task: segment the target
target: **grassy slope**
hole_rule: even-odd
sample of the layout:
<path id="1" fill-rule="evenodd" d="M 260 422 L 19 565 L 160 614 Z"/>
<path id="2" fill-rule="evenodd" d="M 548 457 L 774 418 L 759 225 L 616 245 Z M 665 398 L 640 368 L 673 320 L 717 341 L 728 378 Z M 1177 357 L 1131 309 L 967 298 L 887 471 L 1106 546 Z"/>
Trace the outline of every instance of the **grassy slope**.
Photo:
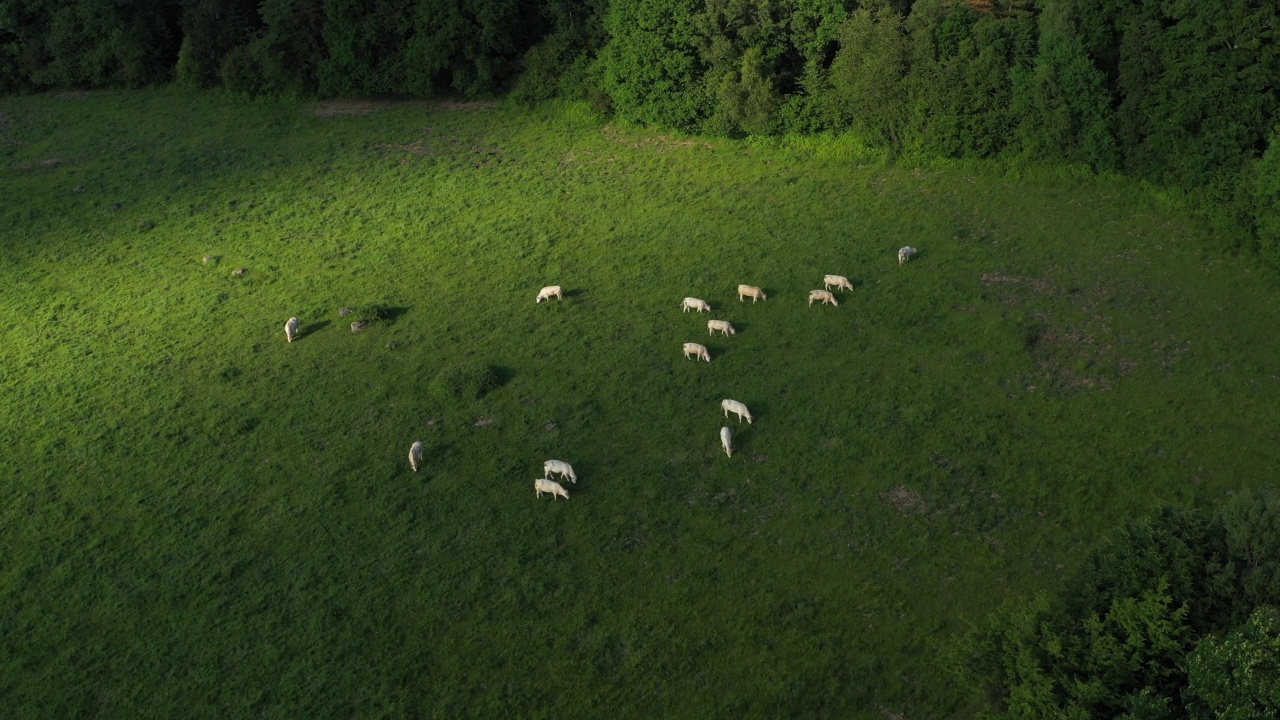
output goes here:
<path id="1" fill-rule="evenodd" d="M 1128 184 L 1008 177 L 967 170 L 878 167 L 825 142 L 770 146 L 686 139 L 500 110 L 443 111 L 412 104 L 365 116 L 316 117 L 307 106 L 239 105 L 165 92 L 0 99 L 0 474 L 1 703 L 31 716 L 594 716 L 952 716 L 969 710 L 931 659 L 963 624 L 1008 597 L 1050 587 L 1106 529 L 1163 501 L 1198 503 L 1274 477 L 1279 392 L 1274 281 L 1249 260 L 1208 256 L 1196 225 Z M 428 390 L 437 372 L 467 360 L 498 365 L 508 382 L 477 403 L 445 403 Z M 581 478 L 569 502 L 535 501 L 530 485 L 547 457 L 572 460 Z M 721 397 L 746 401 L 758 420 L 736 428 L 738 451 L 730 461 L 718 449 Z M 337 308 L 375 301 L 401 309 L 393 320 L 352 336 Z M 707 339 L 703 317 L 676 309 L 685 294 L 704 298 L 740 329 L 737 337 Z M 849 274 L 860 287 L 836 309 L 803 304 L 826 272 Z M 429 448 L 426 472 L 411 474 L 404 453 L 420 437 Z M 536 288 L 556 282 L 572 291 L 566 301 L 534 306 Z M 711 365 L 682 361 L 680 342 L 708 343 Z M 766 304 L 737 303 L 739 281 L 766 287 Z M 292 314 L 303 318 L 304 338 L 287 346 L 280 325 Z M 920 258 L 900 269 L 895 248 L 917 245 Z"/>

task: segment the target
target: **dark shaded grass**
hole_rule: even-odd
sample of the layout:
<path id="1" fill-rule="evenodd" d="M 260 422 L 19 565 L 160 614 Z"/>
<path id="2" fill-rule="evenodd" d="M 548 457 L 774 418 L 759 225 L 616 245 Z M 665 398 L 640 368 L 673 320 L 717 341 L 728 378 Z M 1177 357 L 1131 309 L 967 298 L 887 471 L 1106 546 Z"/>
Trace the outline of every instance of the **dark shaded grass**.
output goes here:
<path id="1" fill-rule="evenodd" d="M 1162 502 L 1200 503 L 1269 480 L 1277 464 L 1273 280 L 1249 261 L 1203 254 L 1211 244 L 1189 221 L 1125 183 L 1047 177 L 1012 180 L 992 170 L 880 168 L 829 139 L 826 146 L 680 143 L 647 131 L 598 128 L 556 116 L 395 108 L 360 118 L 313 118 L 302 105 L 223 105 L 211 97 L 157 93 L 6 99 L 0 212 L 0 413 L 3 528 L 4 704 L 27 716 L 655 716 L 954 716 L 970 708 L 930 660 L 964 622 L 1010 596 L 1050 587 L 1105 530 Z M 502 384 L 477 400 L 448 400 L 429 391 L 440 371 L 468 363 L 499 367 Z M 581 478 L 568 501 L 534 500 L 531 483 L 549 457 L 572 461 Z M 855 279 L 838 308 L 805 305 L 828 271 Z M 678 311 L 684 295 L 703 297 L 739 334 L 708 338 L 705 315 Z M 397 312 L 353 335 L 337 309 L 378 303 Z M 743 400 L 758 418 L 751 426 L 721 417 L 720 399 Z M 770 300 L 753 305 L 736 299 L 738 282 L 765 286 Z M 427 445 L 427 467 L 412 474 L 404 454 L 416 438 Z M 712 364 L 683 360 L 681 342 L 707 343 Z M 716 435 L 725 422 L 735 427 L 735 457 L 725 458 Z M 559 282 L 565 300 L 534 304 L 537 288 Z M 286 345 L 281 326 L 296 314 L 304 336 Z M 895 249 L 910 243 L 923 252 L 899 268 Z"/>

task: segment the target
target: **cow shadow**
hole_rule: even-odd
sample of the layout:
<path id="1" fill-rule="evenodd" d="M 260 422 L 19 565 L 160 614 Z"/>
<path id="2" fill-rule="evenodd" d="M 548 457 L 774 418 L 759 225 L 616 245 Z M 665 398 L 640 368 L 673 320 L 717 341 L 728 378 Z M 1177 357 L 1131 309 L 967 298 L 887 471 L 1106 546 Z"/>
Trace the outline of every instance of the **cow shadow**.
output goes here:
<path id="1" fill-rule="evenodd" d="M 322 320 L 310 324 L 301 329 L 299 340 L 317 332 L 318 332 L 326 328 L 332 324 L 332 321 L 328 320 Z"/>

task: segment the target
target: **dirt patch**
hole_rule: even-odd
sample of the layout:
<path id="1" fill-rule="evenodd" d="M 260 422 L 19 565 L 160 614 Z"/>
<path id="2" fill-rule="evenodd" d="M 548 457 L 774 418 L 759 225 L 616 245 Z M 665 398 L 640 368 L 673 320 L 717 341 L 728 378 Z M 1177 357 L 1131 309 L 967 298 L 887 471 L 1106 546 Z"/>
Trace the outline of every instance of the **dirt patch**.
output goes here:
<path id="1" fill-rule="evenodd" d="M 355 98 L 341 98 L 322 101 L 312 107 L 311 112 L 317 117 L 356 116 L 366 115 L 390 108 L 410 105 L 446 111 L 488 110 L 498 107 L 499 102 L 490 100 L 463 101 L 453 100 L 429 101 L 410 98 L 390 97 L 359 97 Z"/>
<path id="2" fill-rule="evenodd" d="M 658 135 L 640 138 L 626 135 L 617 126 L 609 125 L 602 129 L 604 136 L 614 142 L 638 149 L 648 149 L 658 153 L 670 152 L 674 150 L 698 148 L 713 149 L 714 145 L 710 142 L 704 140 L 680 138 L 664 135 Z"/>
<path id="3" fill-rule="evenodd" d="M 1054 294 L 1054 290 L 1046 280 L 1024 276 L 1014 276 L 997 273 L 985 273 L 980 277 L 983 285 L 1003 284 L 1008 285 L 1022 286 L 1038 294 L 1045 295 Z"/>
<path id="4" fill-rule="evenodd" d="M 1050 298 L 1075 310 L 1053 311 L 1042 309 L 1027 312 L 1017 319 L 1026 349 L 1035 360 L 1037 372 L 1019 374 L 1018 382 L 1028 393 L 1054 388 L 1078 390 L 1107 390 L 1118 377 L 1129 374 L 1139 363 L 1131 357 L 1121 357 L 1117 350 L 1110 316 L 1101 310 L 1113 298 L 1111 287 L 1099 286 L 1086 292 L 1045 278 L 991 272 L 980 275 L 982 285 L 996 289 L 1000 305 L 1017 307 L 1044 298 Z"/>
<path id="5" fill-rule="evenodd" d="M 409 143 L 380 143 L 375 147 L 384 151 L 409 153 L 416 156 L 453 155 L 472 154 L 478 162 L 477 167 L 486 165 L 504 153 L 500 146 L 487 145 L 469 141 L 455 135 L 437 132 L 434 127 L 428 126 L 421 131 L 421 137 Z"/>
<path id="6" fill-rule="evenodd" d="M 470 101 L 448 100 L 437 101 L 436 108 L 445 111 L 474 111 L 495 109 L 499 106 L 499 102 L 495 100 L 474 100 Z"/>
<path id="7" fill-rule="evenodd" d="M 417 101 L 398 98 L 340 98 L 318 102 L 312 109 L 312 113 L 317 117 L 353 116 L 371 114 L 380 110 L 412 104 L 426 105 L 423 101 Z"/>
<path id="8" fill-rule="evenodd" d="M 69 161 L 60 157 L 54 157 L 33 163 L 15 163 L 12 167 L 17 170 L 29 170 L 37 168 L 50 168 L 65 164 Z"/>
<path id="9" fill-rule="evenodd" d="M 927 507 L 922 496 L 918 492 L 909 489 L 902 485 L 898 485 L 878 495 L 880 501 L 904 515 L 921 514 L 927 511 Z"/>

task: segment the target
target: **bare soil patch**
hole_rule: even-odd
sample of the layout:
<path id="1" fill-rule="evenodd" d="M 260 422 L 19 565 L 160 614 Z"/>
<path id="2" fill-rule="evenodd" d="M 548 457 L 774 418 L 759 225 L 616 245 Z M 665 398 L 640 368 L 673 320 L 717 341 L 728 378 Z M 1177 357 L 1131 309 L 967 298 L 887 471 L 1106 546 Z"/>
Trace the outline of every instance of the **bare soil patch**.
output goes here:
<path id="1" fill-rule="evenodd" d="M 1119 355 L 1110 315 L 1100 310 L 1114 294 L 1110 287 L 1101 286 L 1085 291 L 1075 288 L 1068 290 L 1060 283 L 1045 278 L 991 272 L 981 275 L 982 285 L 999 289 L 999 304 L 1017 307 L 1040 297 L 1047 297 L 1073 306 L 1080 313 L 1072 320 L 1064 320 L 1062 315 L 1074 315 L 1034 309 L 1022 318 L 1025 347 L 1035 360 L 1038 372 L 1018 378 L 1028 393 L 1045 389 L 1045 385 L 1074 390 L 1107 390 L 1118 377 L 1130 373 L 1138 364 L 1137 360 Z"/>
<path id="2" fill-rule="evenodd" d="M 490 100 L 465 101 L 451 100 L 429 101 L 411 98 L 389 97 L 359 97 L 355 98 L 339 98 L 322 101 L 312 107 L 312 113 L 317 117 L 353 116 L 366 115 L 390 108 L 410 105 L 447 111 L 486 110 L 498 107 L 498 102 Z"/>
<path id="3" fill-rule="evenodd" d="M 15 163 L 12 167 L 17 170 L 29 170 L 37 168 L 52 168 L 69 162 L 64 158 L 60 157 L 54 157 L 33 163 Z"/>
<path id="4" fill-rule="evenodd" d="M 650 149 L 658 153 L 668 152 L 673 150 L 697 148 L 713 149 L 714 145 L 710 142 L 698 139 L 679 138 L 667 135 L 657 135 L 645 138 L 636 138 L 625 135 L 621 129 L 613 125 L 608 125 L 602 131 L 607 139 L 638 149 Z"/>
<path id="5" fill-rule="evenodd" d="M 879 499 L 885 504 L 905 515 L 925 513 L 928 509 L 921 494 L 902 485 L 898 485 L 878 495 Z"/>
<path id="6" fill-rule="evenodd" d="M 437 132 L 434 127 L 429 126 L 422 129 L 420 138 L 408 143 L 379 143 L 376 147 L 381 150 L 407 153 L 418 156 L 449 154 L 456 155 L 469 153 L 478 156 L 477 160 L 481 161 L 478 166 L 489 164 L 490 160 L 502 154 L 502 147 L 472 142 L 452 134 Z"/>
<path id="7" fill-rule="evenodd" d="M 448 111 L 474 111 L 494 109 L 499 106 L 499 102 L 495 100 L 474 100 L 470 101 L 450 100 L 442 100 L 437 102 L 436 107 L 441 110 Z"/>

